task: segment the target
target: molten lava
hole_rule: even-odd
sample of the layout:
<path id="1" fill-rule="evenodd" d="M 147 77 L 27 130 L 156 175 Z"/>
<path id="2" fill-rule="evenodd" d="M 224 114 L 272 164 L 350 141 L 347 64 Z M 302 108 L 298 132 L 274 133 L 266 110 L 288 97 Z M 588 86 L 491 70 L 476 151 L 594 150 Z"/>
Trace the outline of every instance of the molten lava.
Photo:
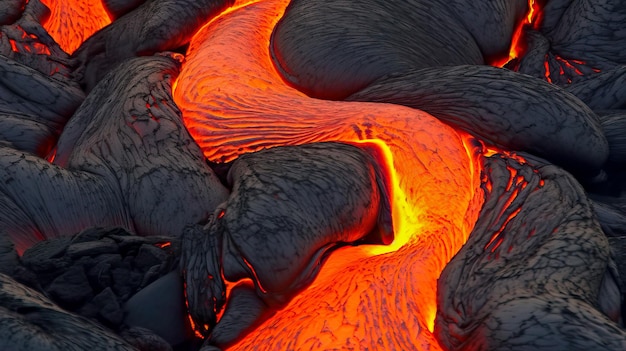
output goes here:
<path id="1" fill-rule="evenodd" d="M 393 188 L 392 206 L 395 240 L 390 246 L 364 247 L 344 247 L 330 256 L 315 281 L 281 310 L 232 348 L 245 350 L 262 345 L 268 349 L 314 349 L 375 347 L 381 349 L 439 349 L 431 332 L 436 309 L 436 281 L 443 267 L 465 242 L 481 206 L 479 166 L 477 160 L 481 147 L 475 148 L 471 137 L 444 124 L 425 112 L 396 105 L 370 103 L 328 101 L 313 99 L 287 85 L 276 72 L 269 53 L 269 37 L 289 2 L 285 0 L 267 0 L 238 5 L 217 17 L 199 31 L 190 44 L 186 62 L 175 86 L 174 97 L 184 116 L 186 126 L 212 162 L 228 162 L 242 154 L 280 145 L 294 145 L 325 141 L 339 141 L 356 144 L 366 143 L 378 149 L 390 171 Z"/>
<path id="2" fill-rule="evenodd" d="M 41 0 L 51 11 L 51 15 L 44 27 L 60 46 L 64 50 L 70 54 L 80 46 L 80 44 L 98 30 L 107 25 L 112 21 L 103 6 L 101 0 L 84 0 L 80 1 L 66 0 Z"/>

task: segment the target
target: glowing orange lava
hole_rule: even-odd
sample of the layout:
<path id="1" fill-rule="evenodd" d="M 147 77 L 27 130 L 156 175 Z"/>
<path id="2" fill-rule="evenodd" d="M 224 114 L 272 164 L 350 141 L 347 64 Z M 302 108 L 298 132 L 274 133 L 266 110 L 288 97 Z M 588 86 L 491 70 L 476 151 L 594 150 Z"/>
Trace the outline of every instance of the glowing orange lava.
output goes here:
<path id="1" fill-rule="evenodd" d="M 241 154 L 279 145 L 293 145 L 325 141 L 341 141 L 355 144 L 368 142 L 386 156 L 393 184 L 392 208 L 395 239 L 391 246 L 345 247 L 333 253 L 328 259 L 316 280 L 287 305 L 231 349 L 238 350 L 261 349 L 278 350 L 348 349 L 425 350 L 440 349 L 431 332 L 436 311 L 436 281 L 445 265 L 465 242 L 482 204 L 482 194 L 479 190 L 480 168 L 470 137 L 444 124 L 425 112 L 391 104 L 315 100 L 286 85 L 276 72 L 268 51 L 269 36 L 289 1 L 285 0 L 263 0 L 237 6 L 219 16 L 200 30 L 191 42 L 185 64 L 175 87 L 174 97 L 183 114 L 186 126 L 212 162 L 228 162 Z"/>
<path id="2" fill-rule="evenodd" d="M 50 51 L 48 47 L 40 43 L 37 36 L 33 34 L 27 34 L 26 32 L 22 32 L 22 40 L 19 44 L 13 39 L 8 39 L 11 46 L 12 52 L 22 52 L 39 54 L 46 55 L 50 55 Z M 22 28 L 18 26 L 19 30 L 23 30 Z"/>
<path id="3" fill-rule="evenodd" d="M 111 21 L 100 0 L 83 0 L 79 1 L 69 0 L 41 0 L 51 11 L 51 15 L 48 21 L 44 25 L 44 27 L 60 46 L 65 51 L 70 54 L 75 50 L 89 37 L 98 30 L 109 24 Z"/>
<path id="4" fill-rule="evenodd" d="M 540 24 L 540 7 L 536 0 L 528 0 L 528 13 L 518 25 L 513 35 L 508 57 L 502 59 L 492 63 L 493 66 L 502 67 L 506 65 L 507 63 L 520 57 L 524 54 L 527 46 L 523 39 L 523 29 L 531 25 L 533 29 L 538 29 Z"/>

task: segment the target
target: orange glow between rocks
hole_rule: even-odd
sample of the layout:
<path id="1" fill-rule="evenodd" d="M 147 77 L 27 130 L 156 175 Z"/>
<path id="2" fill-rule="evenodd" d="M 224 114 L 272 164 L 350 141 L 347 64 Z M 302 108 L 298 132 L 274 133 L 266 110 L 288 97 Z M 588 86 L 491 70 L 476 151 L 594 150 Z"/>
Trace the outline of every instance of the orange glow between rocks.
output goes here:
<path id="1" fill-rule="evenodd" d="M 190 314 L 187 314 L 187 318 L 191 329 L 192 329 L 194 333 L 196 338 L 204 338 L 203 334 L 200 332 L 200 328 L 196 325 L 193 319 Z M 187 287 L 185 282 L 184 285 L 183 291 L 185 292 L 185 299 L 184 297 L 186 309 L 188 310 L 189 308 L 186 291 L 187 291 Z"/>
<path id="2" fill-rule="evenodd" d="M 287 305 L 230 349 L 307 350 L 341 348 L 361 349 L 436 350 L 441 349 L 431 333 L 436 312 L 436 281 L 445 265 L 465 242 L 481 207 L 479 151 L 472 146 L 471 137 L 444 124 L 425 112 L 391 104 L 315 100 L 287 85 L 277 73 L 269 55 L 268 43 L 272 30 L 284 12 L 288 0 L 264 0 L 236 5 L 203 27 L 192 40 L 185 63 L 174 89 L 174 97 L 183 114 L 187 127 L 204 151 L 206 157 L 213 162 L 229 162 L 242 154 L 276 146 L 328 141 L 340 141 L 357 145 L 367 143 L 385 157 L 384 166 L 389 166 L 395 239 L 390 246 L 353 246 L 340 248 L 330 255 L 314 282 L 302 291 Z"/>
<path id="3" fill-rule="evenodd" d="M 518 25 L 512 37 L 510 49 L 508 57 L 502 59 L 492 63 L 493 66 L 504 67 L 509 62 L 523 56 L 526 49 L 526 44 L 523 39 L 523 29 L 531 25 L 534 29 L 538 29 L 540 24 L 540 14 L 541 14 L 539 5 L 536 0 L 528 0 L 528 7 L 529 9 L 527 14 L 524 18 Z"/>
<path id="4" fill-rule="evenodd" d="M 154 245 L 158 247 L 161 248 L 166 248 L 171 246 L 171 242 L 164 242 L 162 243 L 158 243 Z"/>
<path id="5" fill-rule="evenodd" d="M 580 69 L 587 64 L 581 60 L 571 59 L 567 59 L 555 54 L 553 57 L 555 62 L 558 67 L 560 76 L 564 76 L 568 75 L 566 81 L 567 85 L 568 84 L 572 83 L 572 77 L 575 73 L 575 75 L 583 76 L 586 74 Z M 544 76 L 547 82 L 552 83 L 552 73 L 550 67 L 550 56 L 546 53 L 544 61 Z M 602 70 L 596 68 L 590 67 L 586 67 L 596 74 Z M 565 70 L 566 67 L 567 73 Z"/>
<path id="6" fill-rule="evenodd" d="M 44 27 L 60 46 L 65 51 L 70 54 L 75 50 L 88 38 L 98 30 L 109 24 L 111 20 L 100 0 L 83 0 L 79 1 L 69 0 L 42 0 L 42 3 L 46 5 L 51 11 L 51 15 Z"/>
<path id="7" fill-rule="evenodd" d="M 50 55 L 50 51 L 48 47 L 41 43 L 36 35 L 26 33 L 22 27 L 16 24 L 15 28 L 21 32 L 21 39 L 19 42 L 11 38 L 7 38 L 13 52 L 20 53 L 38 54 L 45 55 Z M 0 38 L 3 36 L 0 34 Z"/>

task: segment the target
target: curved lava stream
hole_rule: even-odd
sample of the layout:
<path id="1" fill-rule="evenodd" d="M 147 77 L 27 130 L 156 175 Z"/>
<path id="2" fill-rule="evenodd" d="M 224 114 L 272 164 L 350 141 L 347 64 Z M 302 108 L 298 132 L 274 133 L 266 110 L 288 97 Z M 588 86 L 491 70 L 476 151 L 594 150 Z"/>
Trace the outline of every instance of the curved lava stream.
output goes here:
<path id="1" fill-rule="evenodd" d="M 315 100 L 287 85 L 277 73 L 270 58 L 268 42 L 273 29 L 290 1 L 284 0 L 269 0 L 242 4 L 229 9 L 203 27 L 192 40 L 184 66 L 174 88 L 175 101 L 182 111 L 187 127 L 210 161 L 227 163 L 242 154 L 280 145 L 294 145 L 326 141 L 373 144 L 387 159 L 382 161 L 390 167 L 393 188 L 392 207 L 395 238 L 391 246 L 346 247 L 332 253 L 314 282 L 287 305 L 231 348 L 244 350 L 262 345 L 266 349 L 318 349 L 374 347 L 381 349 L 440 349 L 431 332 L 436 309 L 436 281 L 445 265 L 467 239 L 481 206 L 479 152 L 471 146 L 471 137 L 444 124 L 425 112 L 391 104 Z"/>

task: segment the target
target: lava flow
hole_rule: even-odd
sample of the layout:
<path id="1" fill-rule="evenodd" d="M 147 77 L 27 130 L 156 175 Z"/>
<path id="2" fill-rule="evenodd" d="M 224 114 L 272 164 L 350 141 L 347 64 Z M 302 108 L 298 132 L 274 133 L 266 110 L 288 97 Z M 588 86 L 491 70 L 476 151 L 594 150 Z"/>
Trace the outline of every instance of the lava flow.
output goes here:
<path id="1" fill-rule="evenodd" d="M 174 90 L 174 97 L 184 116 L 186 126 L 212 162 L 228 162 L 242 154 L 280 145 L 294 145 L 326 141 L 340 141 L 354 144 L 367 143 L 379 148 L 391 170 L 393 187 L 392 207 L 395 238 L 391 246 L 379 247 L 344 247 L 330 256 L 315 281 L 288 304 L 232 348 L 247 349 L 261 345 L 268 349 L 303 349 L 362 348 L 435 350 L 439 347 L 431 332 L 436 309 L 436 281 L 443 267 L 465 242 L 481 206 L 479 167 L 470 137 L 444 124 L 425 112 L 396 105 L 355 102 L 328 101 L 313 99 L 287 85 L 276 72 L 269 54 L 268 43 L 273 29 L 290 1 L 284 0 L 270 0 L 248 3 L 231 8 L 202 28 L 191 41 L 185 63 Z"/>
<path id="2" fill-rule="evenodd" d="M 100 0 L 85 0 L 72 2 L 56 0 L 41 0 L 52 12 L 50 17 L 44 25 L 44 27 L 60 46 L 63 50 L 70 54 L 80 46 L 84 40 L 85 40 L 98 30 L 112 22 L 102 3 Z"/>

